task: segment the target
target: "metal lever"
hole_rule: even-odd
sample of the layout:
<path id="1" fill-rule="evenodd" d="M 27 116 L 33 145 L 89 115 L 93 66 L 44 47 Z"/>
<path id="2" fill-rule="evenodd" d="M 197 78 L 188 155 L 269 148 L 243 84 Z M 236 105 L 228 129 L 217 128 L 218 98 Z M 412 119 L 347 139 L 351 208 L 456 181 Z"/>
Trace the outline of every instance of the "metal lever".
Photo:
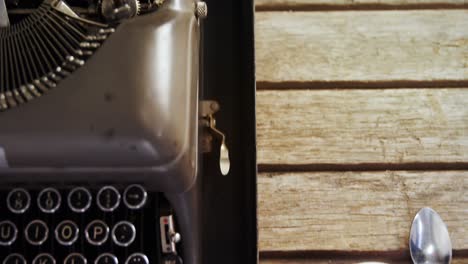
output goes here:
<path id="1" fill-rule="evenodd" d="M 4 27 L 8 27 L 10 23 L 9 24 L 9 20 L 8 13 L 6 7 L 5 0 L 0 0 L 0 28 Z"/>
<path id="2" fill-rule="evenodd" d="M 229 151 L 225 142 L 225 134 L 216 128 L 216 120 L 212 115 L 208 116 L 208 117 L 210 124 L 209 126 L 212 131 L 221 138 L 220 155 L 220 168 L 221 172 L 223 175 L 227 175 L 229 173 L 230 167 Z"/>
<path id="3" fill-rule="evenodd" d="M 108 27 L 108 25 L 101 23 L 89 20 L 81 17 L 70 8 L 64 1 L 60 0 L 46 0 L 54 9 L 69 17 L 82 22 L 100 27 Z"/>
<path id="4" fill-rule="evenodd" d="M 52 7 L 66 15 L 75 18 L 80 18 L 66 3 L 61 0 L 55 1 L 51 0 L 53 1 L 49 1 Z"/>
<path id="5" fill-rule="evenodd" d="M 175 229 L 174 220 L 172 215 L 167 215 L 169 216 L 161 216 L 160 219 L 160 224 L 161 242 L 162 252 L 166 254 L 172 254 L 177 255 L 176 247 L 176 243 L 180 242 L 181 238 L 180 234 L 175 231 Z"/>
<path id="6" fill-rule="evenodd" d="M 213 135 L 221 139 L 219 164 L 221 173 L 225 176 L 229 173 L 230 169 L 230 163 L 229 150 L 226 144 L 226 137 L 224 133 L 219 130 L 216 126 L 216 120 L 214 114 L 220 109 L 218 102 L 206 100 L 201 102 L 201 106 L 200 113 L 202 118 L 202 123 L 205 127 L 209 128 Z"/>

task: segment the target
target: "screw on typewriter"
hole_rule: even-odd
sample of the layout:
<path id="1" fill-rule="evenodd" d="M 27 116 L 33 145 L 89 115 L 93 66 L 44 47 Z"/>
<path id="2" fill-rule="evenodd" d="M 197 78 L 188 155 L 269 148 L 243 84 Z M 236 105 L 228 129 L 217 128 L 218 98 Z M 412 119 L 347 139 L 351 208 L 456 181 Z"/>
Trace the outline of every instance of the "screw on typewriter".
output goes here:
<path id="1" fill-rule="evenodd" d="M 210 132 L 221 140 L 220 149 L 220 153 L 219 164 L 222 175 L 227 175 L 230 170 L 230 163 L 229 152 L 228 148 L 226 144 L 226 138 L 225 134 L 216 128 L 216 120 L 214 114 L 219 111 L 220 107 L 218 102 L 214 101 L 207 100 L 201 102 L 200 109 L 200 114 L 201 118 L 200 123 L 202 127 L 208 128 Z M 212 152 L 212 138 L 207 134 L 203 134 L 202 138 L 203 142 L 202 149 L 204 153 Z"/>

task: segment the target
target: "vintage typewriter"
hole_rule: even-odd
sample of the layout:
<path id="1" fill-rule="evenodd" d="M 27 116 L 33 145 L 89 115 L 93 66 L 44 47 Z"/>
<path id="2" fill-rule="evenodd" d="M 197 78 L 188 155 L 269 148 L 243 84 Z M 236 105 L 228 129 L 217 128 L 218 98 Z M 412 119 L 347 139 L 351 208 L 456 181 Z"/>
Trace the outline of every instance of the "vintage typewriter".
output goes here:
<path id="1" fill-rule="evenodd" d="M 254 95 L 253 66 L 246 71 L 251 78 L 246 78 L 250 91 L 241 94 L 249 99 L 252 113 L 248 118 L 249 133 L 239 134 L 225 118 L 226 132 L 216 124 L 218 112 L 225 106 L 227 114 L 247 106 L 234 104 L 224 95 L 216 96 L 215 88 L 203 89 L 204 83 L 210 83 L 216 77 L 206 77 L 205 69 L 215 64 L 215 58 L 208 56 L 203 42 L 210 30 L 203 32 L 203 21 L 207 16 L 207 2 L 190 0 L 0 0 L 0 264 L 148 264 L 247 263 L 256 260 Z M 233 135 L 232 143 L 241 146 L 247 138 L 250 147 L 234 147 L 232 153 L 228 148 L 229 133 Z M 223 200 L 223 192 L 232 197 L 238 193 L 246 198 L 212 202 L 218 198 Z M 219 243 L 232 248 L 232 253 L 222 256 L 224 250 L 217 248 Z M 247 213 L 236 210 L 228 212 L 225 206 L 245 209 Z M 213 47 L 216 35 L 205 41 Z M 222 175 L 227 175 L 224 180 L 209 180 Z M 233 73 L 245 72 L 228 66 Z M 234 178 L 237 174 L 245 174 L 247 178 Z M 226 10 L 217 2 L 215 9 Z M 217 221 L 223 221 L 225 227 L 219 227 Z M 252 155 L 237 154 L 248 150 Z M 245 64 L 252 64 L 253 54 Z M 202 63 L 207 56 L 207 67 Z"/>

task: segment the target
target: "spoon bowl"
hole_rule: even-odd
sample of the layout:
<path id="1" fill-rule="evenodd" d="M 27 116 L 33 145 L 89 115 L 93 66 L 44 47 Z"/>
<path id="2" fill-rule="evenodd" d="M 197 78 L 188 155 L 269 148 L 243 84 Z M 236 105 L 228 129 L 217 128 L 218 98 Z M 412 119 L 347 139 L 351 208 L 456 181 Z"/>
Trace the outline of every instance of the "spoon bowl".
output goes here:
<path id="1" fill-rule="evenodd" d="M 415 264 L 450 264 L 452 257 L 452 246 L 447 227 L 437 212 L 430 208 L 427 207 L 420 210 L 416 215 L 413 221 L 411 229 L 409 242 L 411 258 Z"/>

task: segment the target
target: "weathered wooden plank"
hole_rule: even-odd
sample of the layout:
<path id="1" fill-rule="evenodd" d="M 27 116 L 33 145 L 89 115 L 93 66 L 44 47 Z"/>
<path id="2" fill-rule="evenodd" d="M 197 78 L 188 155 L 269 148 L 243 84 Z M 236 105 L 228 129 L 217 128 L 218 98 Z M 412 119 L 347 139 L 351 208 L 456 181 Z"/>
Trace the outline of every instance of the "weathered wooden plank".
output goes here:
<path id="1" fill-rule="evenodd" d="M 320 90 L 265 90 L 257 92 L 257 121 L 258 163 L 263 164 L 355 164 L 370 163 L 382 164 L 441 163 L 468 163 L 468 89 L 452 88 L 450 89 L 380 89 Z"/>
<path id="2" fill-rule="evenodd" d="M 255 0 L 256 7 L 265 8 L 269 8 L 280 7 L 285 9 L 306 6 L 346 6 L 353 7 L 365 5 L 377 5 L 400 6 L 417 5 L 421 6 L 428 5 L 440 5 L 445 6 L 449 5 L 458 6 L 464 6 L 468 5 L 467 0 Z"/>
<path id="3" fill-rule="evenodd" d="M 407 172 L 401 171 L 388 171 L 386 172 L 348 172 L 284 173 L 263 173 L 259 175 L 258 184 L 259 218 L 259 247 L 261 251 L 313 250 L 372 251 L 406 250 L 411 222 L 416 212 L 422 207 L 429 206 L 435 209 L 442 217 L 448 226 L 454 249 L 468 249 L 468 171 Z"/>
<path id="4" fill-rule="evenodd" d="M 410 260 L 406 261 L 384 260 L 380 259 L 376 260 L 375 258 L 371 257 L 365 258 L 367 257 L 363 257 L 359 259 L 336 259 L 332 258 L 324 259 L 286 259 L 288 258 L 282 259 L 260 259 L 260 264 L 413 264 Z M 468 264 L 468 258 L 454 258 L 451 263 L 454 264 Z"/>
<path id="5" fill-rule="evenodd" d="M 418 11 L 358 11 L 336 12 L 261 12 L 256 14 L 256 34 L 257 80 L 261 82 L 361 81 L 393 81 L 468 80 L 468 10 L 420 10 Z"/>

